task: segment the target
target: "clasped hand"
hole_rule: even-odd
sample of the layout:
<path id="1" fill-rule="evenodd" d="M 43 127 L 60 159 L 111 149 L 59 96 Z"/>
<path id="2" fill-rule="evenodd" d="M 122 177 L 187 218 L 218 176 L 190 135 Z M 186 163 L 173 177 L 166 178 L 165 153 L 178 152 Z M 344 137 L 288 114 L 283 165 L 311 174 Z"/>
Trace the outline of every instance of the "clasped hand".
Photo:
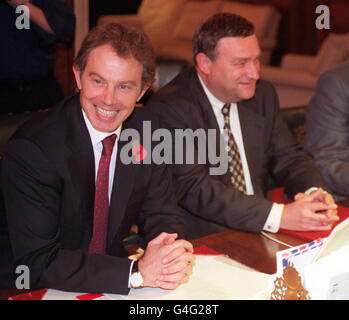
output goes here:
<path id="1" fill-rule="evenodd" d="M 149 287 L 157 287 L 165 289 L 175 289 L 182 283 L 188 281 L 195 259 L 193 252 L 193 247 L 191 243 L 185 240 L 176 240 L 178 234 L 169 234 L 164 232 L 149 242 L 149 243 L 142 258 L 139 261 L 139 270 L 143 277 L 143 285 Z"/>
<path id="2" fill-rule="evenodd" d="M 280 228 L 299 231 L 314 231 L 329 230 L 335 222 L 339 220 L 337 209 L 337 206 L 333 198 L 330 194 L 326 193 L 320 188 L 318 190 L 308 195 L 303 193 L 298 193 L 295 197 L 295 201 L 290 204 L 286 204 L 281 218 Z"/>

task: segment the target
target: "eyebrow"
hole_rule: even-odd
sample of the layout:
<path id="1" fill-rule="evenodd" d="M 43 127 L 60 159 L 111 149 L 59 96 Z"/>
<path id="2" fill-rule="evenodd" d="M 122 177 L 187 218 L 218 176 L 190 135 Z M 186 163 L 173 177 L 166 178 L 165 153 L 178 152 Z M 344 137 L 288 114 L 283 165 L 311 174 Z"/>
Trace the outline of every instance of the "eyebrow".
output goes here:
<path id="1" fill-rule="evenodd" d="M 120 81 L 119 84 L 129 84 L 135 86 L 138 84 L 134 81 L 130 80 L 125 80 L 127 81 Z M 89 76 L 96 76 L 100 78 L 104 81 L 106 81 L 106 79 L 97 73 L 93 72 L 89 73 Z"/>
<path id="2" fill-rule="evenodd" d="M 96 76 L 104 80 L 105 80 L 102 76 L 97 73 L 93 72 L 91 72 L 90 71 L 89 76 Z"/>
<path id="3" fill-rule="evenodd" d="M 137 86 L 137 83 L 134 81 L 129 80 L 127 81 L 121 81 L 120 84 L 128 84 L 133 86 Z"/>
<path id="4" fill-rule="evenodd" d="M 250 57 L 236 57 L 232 60 L 235 61 L 246 61 L 250 60 Z M 260 59 L 262 55 L 262 53 L 261 53 L 257 55 L 255 59 Z"/>

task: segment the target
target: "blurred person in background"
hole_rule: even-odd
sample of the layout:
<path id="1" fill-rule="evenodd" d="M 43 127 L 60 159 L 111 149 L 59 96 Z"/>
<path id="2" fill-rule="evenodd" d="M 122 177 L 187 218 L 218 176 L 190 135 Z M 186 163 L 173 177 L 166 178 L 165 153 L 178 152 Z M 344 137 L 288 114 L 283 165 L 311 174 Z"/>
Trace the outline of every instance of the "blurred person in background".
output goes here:
<path id="1" fill-rule="evenodd" d="M 0 35 L 2 42 L 0 53 L 0 113 L 31 111 L 37 109 L 50 108 L 63 98 L 62 89 L 54 76 L 54 55 L 56 42 L 68 42 L 73 39 L 75 28 L 75 16 L 71 8 L 62 0 L 0 0 Z"/>

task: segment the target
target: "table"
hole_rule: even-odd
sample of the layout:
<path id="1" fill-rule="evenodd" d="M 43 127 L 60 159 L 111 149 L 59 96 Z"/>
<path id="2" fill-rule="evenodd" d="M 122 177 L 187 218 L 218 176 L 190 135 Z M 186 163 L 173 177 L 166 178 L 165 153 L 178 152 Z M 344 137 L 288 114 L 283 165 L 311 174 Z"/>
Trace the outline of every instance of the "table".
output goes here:
<path id="1" fill-rule="evenodd" d="M 265 236 L 266 235 L 233 230 L 229 230 L 217 233 L 191 240 L 194 247 L 204 245 L 221 253 L 226 254 L 235 260 L 249 267 L 261 272 L 272 274 L 276 272 L 276 252 L 287 248 L 288 247 L 269 239 Z M 296 246 L 306 242 L 304 241 L 285 234 L 279 233 L 276 234 L 266 233 L 280 241 L 284 242 L 292 246 Z M 31 290 L 19 290 L 15 289 L 1 290 L 0 293 L 0 300 L 6 300 L 12 296 L 30 291 Z"/>
<path id="2" fill-rule="evenodd" d="M 228 230 L 196 239 L 191 241 L 194 246 L 204 245 L 221 253 L 226 254 L 233 259 L 251 268 L 264 273 L 272 274 L 276 272 L 276 252 L 288 248 L 287 246 L 279 243 L 268 238 L 262 234 L 251 233 L 233 230 Z M 296 246 L 306 242 L 306 241 L 281 233 L 274 234 L 265 232 L 265 234 L 272 236 L 276 239 L 292 246 Z"/>

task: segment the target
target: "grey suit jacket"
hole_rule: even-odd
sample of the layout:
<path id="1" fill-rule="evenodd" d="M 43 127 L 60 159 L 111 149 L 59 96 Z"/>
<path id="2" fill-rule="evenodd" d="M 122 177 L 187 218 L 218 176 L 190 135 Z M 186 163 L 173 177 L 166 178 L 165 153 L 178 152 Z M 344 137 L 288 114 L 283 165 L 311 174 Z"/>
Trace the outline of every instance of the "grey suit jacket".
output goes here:
<path id="1" fill-rule="evenodd" d="M 322 174 L 326 182 L 336 195 L 345 196 L 349 196 L 349 61 L 324 73 L 319 77 L 314 96 L 313 96 L 307 109 L 307 133 L 305 145 L 306 150 L 314 159 L 317 167 Z"/>
<path id="2" fill-rule="evenodd" d="M 255 195 L 249 196 L 231 187 L 227 174 L 219 175 L 209 175 L 209 169 L 215 166 L 208 162 L 201 164 L 196 160 L 193 164 L 178 164 L 174 163 L 171 167 L 174 177 L 174 183 L 177 199 L 185 218 L 189 239 L 229 228 L 233 228 L 255 232 L 261 232 L 273 204 L 264 197 L 267 190 L 268 178 L 270 174 L 282 185 L 291 196 L 312 186 L 325 186 L 323 181 L 315 166 L 292 135 L 283 120 L 279 110 L 278 99 L 272 86 L 264 81 L 258 81 L 255 95 L 252 99 L 238 103 L 238 109 L 244 145 Z M 206 131 L 215 128 L 218 142 L 220 138 L 220 131 L 212 108 L 200 83 L 194 68 L 176 77 L 170 84 L 156 92 L 146 105 L 146 109 L 157 114 L 160 118 L 161 125 L 171 130 L 189 128 L 193 130 L 202 129 Z M 207 143 L 207 150 L 214 153 L 212 144 Z M 197 159 L 200 150 L 196 148 L 194 158 Z"/>

